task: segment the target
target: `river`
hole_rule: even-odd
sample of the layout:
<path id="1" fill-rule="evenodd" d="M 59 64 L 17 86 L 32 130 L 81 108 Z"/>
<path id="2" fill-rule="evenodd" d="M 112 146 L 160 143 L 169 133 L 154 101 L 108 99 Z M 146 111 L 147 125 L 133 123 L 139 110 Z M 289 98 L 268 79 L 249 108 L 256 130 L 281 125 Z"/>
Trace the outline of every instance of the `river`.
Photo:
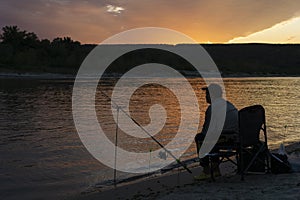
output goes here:
<path id="1" fill-rule="evenodd" d="M 69 197 L 77 194 L 96 184 L 113 179 L 113 170 L 96 160 L 86 149 L 79 138 L 72 118 L 72 98 L 73 80 L 47 80 L 27 78 L 0 78 L 0 153 L 1 157 L 0 170 L 0 199 L 24 199 L 40 198 L 47 199 Z M 258 104 L 263 105 L 266 111 L 267 129 L 270 148 L 277 148 L 281 142 L 288 144 L 300 141 L 300 77 L 252 78 L 225 78 L 226 97 L 239 109 L 251 105 Z M 133 112 L 130 114 L 143 125 L 149 123 L 148 111 L 152 103 L 161 103 L 167 111 L 168 117 L 162 131 L 156 137 L 164 146 L 172 140 L 180 122 L 180 110 L 175 96 L 165 88 L 150 84 L 137 90 L 131 100 Z M 110 108 L 104 95 L 98 94 L 96 98 L 97 115 L 107 133 L 107 137 L 113 141 L 115 132 L 115 125 L 106 109 Z M 158 148 L 157 144 L 148 138 L 135 140 L 121 133 L 118 146 L 131 151 L 146 152 Z M 197 78 L 190 78 L 189 80 L 196 93 L 201 112 L 200 126 L 203 122 L 203 118 L 206 107 L 204 92 L 199 89 L 204 84 L 202 80 Z M 182 160 L 196 156 L 193 143 L 184 154 Z M 169 78 L 170 83 L 176 86 L 181 93 L 186 92 L 180 80 Z M 106 84 L 102 89 L 109 94 L 111 89 L 109 88 L 110 84 Z M 118 171 L 117 177 L 120 179 L 129 175 Z M 189 101 L 188 95 L 185 101 Z M 196 123 L 191 119 L 191 123 Z"/>

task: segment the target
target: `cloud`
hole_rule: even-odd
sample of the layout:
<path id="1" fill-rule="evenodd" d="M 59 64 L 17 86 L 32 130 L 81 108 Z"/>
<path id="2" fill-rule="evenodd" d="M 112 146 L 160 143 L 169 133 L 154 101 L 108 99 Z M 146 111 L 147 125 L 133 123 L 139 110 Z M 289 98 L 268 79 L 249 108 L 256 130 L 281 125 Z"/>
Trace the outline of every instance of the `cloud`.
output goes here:
<path id="1" fill-rule="evenodd" d="M 139 1 L 133 0 L 83 0 L 28 0 L 24 1 L 14 0 L 8 1 L 0 1 L 0 26 L 11 25 L 17 25 L 26 30 L 36 32 L 40 38 L 53 38 L 59 36 L 69 36 L 84 43 L 97 43 L 115 34 L 128 29 L 149 26 L 155 26 L 173 29 L 184 33 L 200 42 L 210 41 L 214 43 L 222 42 L 226 42 L 234 38 L 246 36 L 260 31 L 286 20 L 295 17 L 295 13 L 300 12 L 299 1 L 273 0 L 263 0 L 259 1 L 245 0 L 226 0 L 222 1 L 216 0 L 205 1 L 185 0 L 166 0 L 162 1 L 148 0 L 143 0 Z"/>
<path id="2" fill-rule="evenodd" d="M 291 19 L 277 24 L 269 28 L 260 31 L 249 35 L 244 37 L 237 37 L 227 42 L 230 43 L 299 43 L 300 41 L 300 17 L 296 17 Z"/>
<path id="3" fill-rule="evenodd" d="M 111 13 L 120 14 L 122 10 L 123 12 L 125 9 L 121 7 L 117 6 L 109 5 L 105 6 L 107 7 L 107 12 Z"/>

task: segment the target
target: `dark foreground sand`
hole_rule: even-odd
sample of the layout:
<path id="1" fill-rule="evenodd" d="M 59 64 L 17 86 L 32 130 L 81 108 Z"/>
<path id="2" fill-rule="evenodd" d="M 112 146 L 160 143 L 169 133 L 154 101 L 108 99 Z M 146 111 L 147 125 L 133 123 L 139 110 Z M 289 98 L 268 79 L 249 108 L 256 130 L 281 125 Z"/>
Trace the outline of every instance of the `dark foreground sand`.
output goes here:
<path id="1" fill-rule="evenodd" d="M 281 199 L 300 199 L 300 173 L 295 173 L 293 174 L 286 174 L 274 175 L 270 174 L 260 175 L 255 175 L 247 176 L 245 181 L 241 181 L 240 177 L 236 176 L 230 177 L 223 177 L 219 179 L 214 183 L 196 183 L 182 188 L 174 189 L 171 193 L 167 194 L 158 195 L 156 199 L 166 200 L 169 199 L 213 199 Z"/>
<path id="2" fill-rule="evenodd" d="M 150 177 L 128 183 L 121 184 L 114 188 L 96 188 L 92 191 L 79 195 L 74 199 L 156 199 L 167 200 L 172 199 L 177 200 L 186 199 L 184 200 L 193 199 L 281 199 L 300 199 L 300 174 L 299 165 L 300 161 L 299 156 L 300 148 L 300 144 L 298 143 L 286 148 L 291 158 L 290 162 L 296 166 L 293 173 L 274 175 L 276 174 L 249 174 L 245 176 L 245 180 L 241 182 L 241 177 L 234 172 L 234 167 L 228 164 L 223 165 L 221 171 L 223 175 L 222 177 L 218 177 L 214 183 L 210 180 L 202 181 L 194 181 L 193 176 L 197 175 L 201 170 L 201 167 L 196 167 L 192 169 L 193 173 L 192 175 L 185 171 L 174 171 L 167 174 L 154 177 Z"/>
<path id="3" fill-rule="evenodd" d="M 224 176 L 217 179 L 216 182 L 207 181 L 197 182 L 193 181 L 188 183 L 182 180 L 177 182 L 176 178 L 172 179 L 169 177 L 164 177 L 164 179 L 158 178 L 157 180 L 153 181 L 140 182 L 129 186 L 125 186 L 104 192 L 81 195 L 78 199 L 160 199 L 164 200 L 175 199 L 173 200 L 190 199 L 269 199 L 300 199 L 300 173 L 292 173 L 290 174 L 282 174 L 276 175 L 272 174 L 252 175 L 247 175 L 245 180 L 241 181 L 239 175 L 228 176 Z"/>

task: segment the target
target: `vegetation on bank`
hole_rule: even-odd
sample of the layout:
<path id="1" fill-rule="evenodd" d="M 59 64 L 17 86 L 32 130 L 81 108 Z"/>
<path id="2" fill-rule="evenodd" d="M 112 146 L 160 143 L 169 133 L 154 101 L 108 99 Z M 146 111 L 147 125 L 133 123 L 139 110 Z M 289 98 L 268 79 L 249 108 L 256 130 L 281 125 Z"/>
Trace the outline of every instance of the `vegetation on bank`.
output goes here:
<path id="1" fill-rule="evenodd" d="M 82 44 L 77 41 L 73 41 L 70 37 L 56 38 L 51 41 L 47 39 L 39 39 L 35 33 L 22 30 L 16 26 L 4 26 L 0 35 L 0 71 L 6 70 L 20 72 L 41 72 L 64 73 L 75 74 L 88 53 L 97 45 L 92 45 Z M 208 52 L 224 75 L 235 75 L 244 74 L 260 76 L 273 75 L 300 76 L 300 44 L 204 44 L 203 46 Z M 121 67 L 123 63 L 126 67 L 125 59 L 120 65 L 114 68 L 114 72 L 121 73 L 127 70 Z M 176 65 L 177 60 L 172 60 L 173 64 L 175 64 L 179 70 L 193 70 L 188 66 L 182 66 Z M 133 58 L 137 60 L 142 58 Z M 180 48 L 181 45 L 176 45 Z"/>
<path id="2" fill-rule="evenodd" d="M 261 76 L 272 75 L 295 76 L 300 76 L 300 44 L 254 44 L 224 44 L 202 45 L 209 53 L 221 71 L 225 74 L 247 74 Z"/>
<path id="3" fill-rule="evenodd" d="M 21 30 L 16 26 L 6 26 L 2 28 L 2 32 L 0 35 L 0 67 L 8 70 L 12 70 L 24 72 L 61 72 L 72 73 L 76 72 L 78 68 L 84 59 L 95 45 L 82 45 L 77 41 L 73 41 L 70 37 L 56 38 L 51 41 L 47 39 L 40 40 L 35 33 Z"/>

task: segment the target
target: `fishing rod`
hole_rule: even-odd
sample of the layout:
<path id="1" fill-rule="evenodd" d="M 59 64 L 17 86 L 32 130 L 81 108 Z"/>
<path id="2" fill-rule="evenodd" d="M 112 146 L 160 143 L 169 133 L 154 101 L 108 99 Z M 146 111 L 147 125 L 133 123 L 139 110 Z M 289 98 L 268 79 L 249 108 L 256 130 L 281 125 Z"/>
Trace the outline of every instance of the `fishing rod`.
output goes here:
<path id="1" fill-rule="evenodd" d="M 100 90 L 101 93 L 108 99 L 121 111 L 129 118 L 138 126 L 152 139 L 162 148 L 179 164 L 190 173 L 192 173 L 192 171 L 183 163 L 178 159 L 167 149 L 155 138 L 144 128 L 133 118 L 125 111 L 116 103 L 110 98 L 107 94 Z"/>

